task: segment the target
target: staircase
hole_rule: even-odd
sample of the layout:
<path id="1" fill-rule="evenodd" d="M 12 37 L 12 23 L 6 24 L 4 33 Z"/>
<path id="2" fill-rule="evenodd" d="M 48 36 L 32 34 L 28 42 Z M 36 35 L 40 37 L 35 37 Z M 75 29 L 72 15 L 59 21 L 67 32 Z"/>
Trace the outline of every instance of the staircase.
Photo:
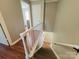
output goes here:
<path id="1" fill-rule="evenodd" d="M 50 48 L 43 48 L 43 47 L 38 51 L 37 51 L 33 57 L 30 59 L 57 59 L 57 58 L 53 52 Z"/>

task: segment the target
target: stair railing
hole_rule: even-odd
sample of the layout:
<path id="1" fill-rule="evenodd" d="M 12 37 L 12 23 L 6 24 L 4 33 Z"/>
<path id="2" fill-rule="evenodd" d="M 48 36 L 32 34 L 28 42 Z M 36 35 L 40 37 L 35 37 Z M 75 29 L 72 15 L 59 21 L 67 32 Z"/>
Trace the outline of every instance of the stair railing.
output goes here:
<path id="1" fill-rule="evenodd" d="M 22 40 L 25 52 L 26 58 L 27 59 L 31 58 L 42 46 L 44 41 L 44 37 L 42 27 L 42 23 L 41 23 L 33 27 L 31 27 L 31 28 L 26 30 L 20 34 L 20 36 Z"/>

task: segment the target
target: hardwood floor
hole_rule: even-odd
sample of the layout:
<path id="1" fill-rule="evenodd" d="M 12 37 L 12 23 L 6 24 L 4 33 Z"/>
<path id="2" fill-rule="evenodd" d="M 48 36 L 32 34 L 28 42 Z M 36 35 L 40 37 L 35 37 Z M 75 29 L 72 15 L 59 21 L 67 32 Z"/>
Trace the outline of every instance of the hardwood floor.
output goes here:
<path id="1" fill-rule="evenodd" d="M 23 48 L 22 41 L 21 41 L 15 45 L 11 47 L 1 44 L 0 45 L 0 59 L 25 59 L 24 49 Z M 53 50 L 46 48 L 48 49 L 44 48 L 42 48 L 30 59 L 57 59 L 53 52 L 51 51 Z"/>
<path id="2" fill-rule="evenodd" d="M 24 56 L 24 51 L 23 46 L 21 41 L 15 45 L 11 47 L 1 44 L 0 45 L 0 59 L 25 59 Z"/>

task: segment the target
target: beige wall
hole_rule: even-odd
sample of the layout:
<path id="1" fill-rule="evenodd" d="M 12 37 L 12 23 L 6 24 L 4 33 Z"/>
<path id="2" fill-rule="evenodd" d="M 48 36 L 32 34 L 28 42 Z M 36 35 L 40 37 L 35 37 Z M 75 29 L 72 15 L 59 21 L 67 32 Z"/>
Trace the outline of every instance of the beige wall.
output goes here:
<path id="1" fill-rule="evenodd" d="M 0 0 L 0 11 L 1 11 L 6 24 L 11 37 L 13 43 L 16 39 L 18 39 L 19 38 L 19 34 L 23 31 L 24 31 L 23 17 L 22 16 L 20 4 L 20 0 Z"/>
<path id="2" fill-rule="evenodd" d="M 45 6 L 45 30 L 48 31 L 52 31 L 53 33 L 54 20 L 55 22 L 56 11 L 57 3 L 55 2 L 48 2 L 50 3 L 46 3 Z"/>
<path id="3" fill-rule="evenodd" d="M 57 13 L 56 18 L 55 27 L 54 32 L 55 30 L 55 34 L 56 38 L 55 36 L 55 41 L 60 42 L 70 43 L 75 44 L 79 44 L 79 0 L 59 0 L 59 1 L 57 9 Z"/>

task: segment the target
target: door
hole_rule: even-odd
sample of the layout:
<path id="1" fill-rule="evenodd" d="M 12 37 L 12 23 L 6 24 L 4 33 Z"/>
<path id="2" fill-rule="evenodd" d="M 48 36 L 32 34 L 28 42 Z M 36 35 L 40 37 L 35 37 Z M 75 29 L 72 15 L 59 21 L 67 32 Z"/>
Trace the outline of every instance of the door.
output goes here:
<path id="1" fill-rule="evenodd" d="M 8 45 L 8 42 L 7 41 L 6 36 L 3 29 L 1 23 L 0 26 L 0 43 L 7 45 Z"/>
<path id="2" fill-rule="evenodd" d="M 31 8 L 32 16 L 33 26 L 36 26 L 38 24 L 43 23 L 44 13 L 44 0 L 31 0 Z"/>
<path id="3" fill-rule="evenodd" d="M 31 24 L 31 20 L 30 9 L 30 4 L 28 3 L 29 1 L 28 2 L 24 0 L 21 0 L 21 5 L 23 16 L 24 23 L 25 27 L 25 29 L 30 28 Z"/>

